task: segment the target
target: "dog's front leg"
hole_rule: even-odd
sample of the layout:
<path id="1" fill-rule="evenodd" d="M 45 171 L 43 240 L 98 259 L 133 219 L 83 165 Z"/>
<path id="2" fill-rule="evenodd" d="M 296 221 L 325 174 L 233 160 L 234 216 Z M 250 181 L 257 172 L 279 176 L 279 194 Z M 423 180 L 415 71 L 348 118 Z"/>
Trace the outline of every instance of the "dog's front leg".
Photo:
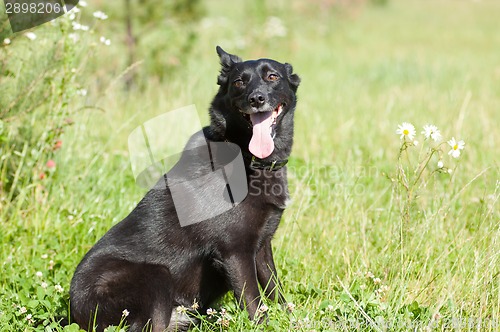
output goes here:
<path id="1" fill-rule="evenodd" d="M 278 297 L 278 300 L 280 304 L 286 303 L 286 301 L 280 290 L 281 286 L 278 278 L 273 257 L 271 243 L 270 239 L 266 241 L 258 252 L 256 258 L 256 265 L 258 280 L 267 297 L 273 301 Z"/>
<path id="2" fill-rule="evenodd" d="M 225 260 L 225 265 L 231 287 L 237 300 L 238 300 L 242 309 L 246 309 L 252 321 L 255 317 L 260 304 L 260 294 L 258 286 L 256 269 L 255 264 L 255 255 L 248 253 L 239 253 L 231 256 Z M 258 320 L 261 321 L 262 317 Z"/>

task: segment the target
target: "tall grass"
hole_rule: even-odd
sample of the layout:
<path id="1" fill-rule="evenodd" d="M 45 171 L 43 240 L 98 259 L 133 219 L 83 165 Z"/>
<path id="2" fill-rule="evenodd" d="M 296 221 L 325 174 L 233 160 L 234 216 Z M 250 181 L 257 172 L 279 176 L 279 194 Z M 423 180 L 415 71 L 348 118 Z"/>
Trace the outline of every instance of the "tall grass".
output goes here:
<path id="1" fill-rule="evenodd" d="M 302 79 L 296 116 L 295 144 L 288 168 L 292 199 L 274 241 L 277 264 L 292 313 L 270 302 L 268 330 L 361 330 L 365 331 L 448 330 L 496 330 L 500 326 L 499 251 L 499 133 L 496 129 L 500 104 L 500 69 L 497 59 L 499 3 L 439 0 L 431 5 L 409 0 L 377 6 L 360 2 L 340 6 L 327 1 L 204 3 L 203 19 L 186 23 L 197 36 L 185 58 L 169 62 L 174 68 L 161 78 L 154 74 L 166 64 L 150 58 L 146 46 L 166 43 L 160 29 L 151 26 L 133 69 L 127 65 L 124 21 L 115 17 L 123 10 L 118 4 L 90 2 L 77 19 L 91 27 L 92 33 L 82 34 L 79 42 L 70 44 L 71 23 L 62 19 L 34 30 L 38 37 L 34 42 L 20 35 L 0 48 L 2 69 L 0 104 L 1 124 L 0 265 L 0 326 L 7 331 L 62 331 L 55 318 L 68 315 L 68 289 L 72 274 L 81 257 L 110 227 L 127 215 L 144 193 L 131 174 L 126 142 L 129 132 L 144 121 L 169 110 L 194 103 L 206 123 L 206 110 L 217 88 L 218 61 L 214 49 L 216 44 L 246 59 L 264 57 L 290 62 Z M 443 162 L 453 173 L 426 173 L 413 189 L 410 201 L 398 179 L 400 169 L 414 177 L 413 169 L 425 155 L 423 139 L 400 160 L 401 141 L 395 130 L 404 120 L 415 124 L 418 134 L 427 122 L 439 126 L 444 137 L 464 138 L 466 147 L 455 161 L 444 149 Z M 230 294 L 213 307 L 218 312 L 211 317 L 202 312 L 202 325 L 194 330 L 255 330 Z M 124 90 L 124 74 L 131 70 L 138 72 L 138 87 Z M 99 9 L 107 13 L 110 20 L 96 23 L 90 12 Z M 98 41 L 101 34 L 112 41 L 108 47 Z M 50 159 L 57 167 L 47 167 Z M 78 330 L 74 325 L 63 330 Z"/>

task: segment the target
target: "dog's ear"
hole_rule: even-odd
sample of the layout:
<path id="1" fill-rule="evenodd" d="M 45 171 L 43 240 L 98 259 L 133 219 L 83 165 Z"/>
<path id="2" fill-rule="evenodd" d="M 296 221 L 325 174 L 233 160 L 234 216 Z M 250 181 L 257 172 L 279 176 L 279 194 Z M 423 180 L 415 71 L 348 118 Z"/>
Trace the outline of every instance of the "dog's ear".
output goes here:
<path id="1" fill-rule="evenodd" d="M 218 82 L 217 83 L 218 85 L 222 85 L 226 83 L 228 74 L 232 66 L 236 63 L 242 62 L 242 59 L 235 55 L 230 54 L 226 52 L 219 46 L 217 46 L 216 49 L 218 55 L 219 55 L 221 66 L 221 72 L 218 78 Z"/>
<path id="2" fill-rule="evenodd" d="M 287 73 L 287 77 L 293 89 L 295 93 L 296 92 L 301 80 L 299 76 L 298 75 L 293 73 L 293 67 L 289 63 L 285 63 L 285 68 Z"/>

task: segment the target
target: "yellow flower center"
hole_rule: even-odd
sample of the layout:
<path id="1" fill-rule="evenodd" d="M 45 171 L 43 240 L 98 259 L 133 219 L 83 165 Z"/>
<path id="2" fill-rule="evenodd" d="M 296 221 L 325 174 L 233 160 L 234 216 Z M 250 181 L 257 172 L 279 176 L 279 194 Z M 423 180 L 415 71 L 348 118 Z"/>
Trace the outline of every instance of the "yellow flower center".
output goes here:
<path id="1" fill-rule="evenodd" d="M 409 135 L 409 130 L 408 129 L 404 129 L 403 132 L 404 135 Z"/>
<path id="2" fill-rule="evenodd" d="M 455 144 L 453 147 L 454 150 L 457 150 L 458 148 L 458 144 Z"/>

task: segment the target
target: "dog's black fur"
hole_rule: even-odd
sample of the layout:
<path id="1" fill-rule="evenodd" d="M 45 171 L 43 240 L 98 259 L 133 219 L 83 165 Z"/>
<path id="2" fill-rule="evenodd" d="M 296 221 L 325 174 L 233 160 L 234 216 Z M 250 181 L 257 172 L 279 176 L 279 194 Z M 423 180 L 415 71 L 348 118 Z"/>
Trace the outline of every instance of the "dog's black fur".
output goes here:
<path id="1" fill-rule="evenodd" d="M 244 157 L 249 193 L 240 204 L 218 216 L 199 223 L 181 227 L 174 206 L 171 193 L 168 187 L 152 189 L 126 218 L 109 230 L 85 256 L 77 268 L 71 283 L 70 304 L 72 320 L 85 329 L 92 329 L 94 318 L 99 332 L 107 326 L 119 324 L 124 308 L 130 313 L 126 319 L 131 332 L 141 331 L 146 324 L 155 332 L 170 330 L 187 330 L 188 320 L 175 310 L 176 306 L 191 307 L 196 300 L 203 314 L 212 302 L 231 290 L 252 319 L 263 319 L 257 312 L 260 300 L 259 284 L 267 297 L 285 302 L 279 290 L 271 246 L 271 240 L 277 228 L 288 198 L 286 167 L 276 170 L 252 169 L 250 165 L 249 143 L 252 137 L 252 126 L 248 118 L 248 114 L 274 110 L 281 104 L 282 110 L 274 124 L 274 150 L 264 161 L 287 159 L 292 149 L 294 111 L 296 104 L 296 92 L 301 79 L 292 72 L 292 66 L 268 59 L 245 61 L 216 47 L 222 67 L 218 80 L 219 90 L 210 107 L 211 124 L 200 133 L 194 135 L 188 145 L 204 140 L 215 142 L 231 142 L 238 145 Z M 200 165 L 192 163 L 189 172 L 200 172 Z M 270 191 L 271 187 L 281 189 Z"/>

